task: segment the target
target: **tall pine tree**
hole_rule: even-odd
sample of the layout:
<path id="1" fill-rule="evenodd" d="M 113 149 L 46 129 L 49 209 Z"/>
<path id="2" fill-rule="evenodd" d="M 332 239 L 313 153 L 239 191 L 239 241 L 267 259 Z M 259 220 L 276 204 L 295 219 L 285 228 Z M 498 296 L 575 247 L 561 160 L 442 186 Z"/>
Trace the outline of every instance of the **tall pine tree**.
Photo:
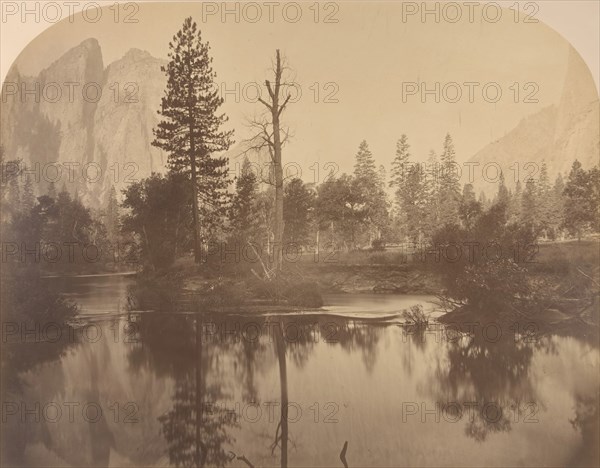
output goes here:
<path id="1" fill-rule="evenodd" d="M 499 177 L 498 193 L 497 194 L 496 203 L 503 204 L 507 208 L 509 207 L 510 199 L 509 191 L 506 186 L 503 172 L 501 170 Z"/>
<path id="2" fill-rule="evenodd" d="M 311 220 L 315 199 L 314 193 L 298 178 L 294 178 L 286 184 L 284 192 L 284 243 L 287 248 L 295 249 L 299 246 L 293 244 L 306 245 L 311 224 Z"/>
<path id="3" fill-rule="evenodd" d="M 408 143 L 406 134 L 402 134 L 396 145 L 396 153 L 392 165 L 389 186 L 395 190 L 397 190 L 401 187 L 406 176 L 407 164 L 409 162 L 410 156 L 409 150 L 410 146 Z"/>
<path id="4" fill-rule="evenodd" d="M 517 222 L 521 219 L 522 197 L 523 190 L 520 180 L 517 180 L 515 187 L 515 190 L 510 200 L 509 208 L 508 212 L 510 222 Z"/>
<path id="5" fill-rule="evenodd" d="M 25 177 L 21 202 L 23 210 L 28 213 L 33 209 L 35 202 L 35 195 L 32 181 L 28 174 Z"/>
<path id="6" fill-rule="evenodd" d="M 190 17 L 185 20 L 182 28 L 169 44 L 169 64 L 161 69 L 167 74 L 167 85 L 159 113 L 166 119 L 159 123 L 155 131 L 154 145 L 167 151 L 169 167 L 173 172 L 187 174 L 192 187 L 194 230 L 194 249 L 196 262 L 200 262 L 200 245 L 203 232 L 208 232 L 216 225 L 225 211 L 227 198 L 226 190 L 228 182 L 227 173 L 227 159 L 223 157 L 213 157 L 213 153 L 228 149 L 231 143 L 232 131 L 224 131 L 220 128 L 226 123 L 228 117 L 217 112 L 223 101 L 218 88 L 214 83 L 216 75 L 211 66 L 212 60 L 209 56 L 210 48 L 208 42 L 203 42 L 196 23 Z M 201 210 L 203 217 L 201 225 L 200 215 Z"/>
<path id="7" fill-rule="evenodd" d="M 550 198 L 548 218 L 549 236 L 551 239 L 555 239 L 561 236 L 561 229 L 564 219 L 564 201 L 563 194 L 565 185 L 561 174 L 559 174 L 556 179 L 551 191 Z"/>
<path id="8" fill-rule="evenodd" d="M 537 192 L 535 180 L 533 178 L 529 178 L 526 182 L 524 190 L 521 199 L 521 214 L 520 219 L 522 223 L 530 223 L 537 227 L 539 223 L 537 204 Z"/>
<path id="9" fill-rule="evenodd" d="M 427 208 L 427 187 L 425 177 L 425 173 L 421 165 L 412 165 L 408 170 L 404 182 L 397 192 L 397 195 L 400 207 L 404 229 L 406 234 L 412 242 L 417 242 L 421 240 L 425 232 L 426 226 L 426 220 L 424 214 Z"/>
<path id="10" fill-rule="evenodd" d="M 472 184 L 464 184 L 463 191 L 459 208 L 459 214 L 462 224 L 465 229 L 470 230 L 478 216 L 482 213 L 482 205 L 477 201 L 473 186 Z"/>
<path id="11" fill-rule="evenodd" d="M 375 184 L 377 176 L 375 161 L 366 141 L 365 139 L 359 144 L 359 149 L 356 155 L 356 160 L 354 168 L 354 174 L 356 179 L 360 180 L 367 185 Z"/>
<path id="12" fill-rule="evenodd" d="M 257 176 L 253 171 L 248 158 L 245 158 L 242 165 L 240 177 L 236 179 L 236 191 L 231 208 L 230 218 L 234 237 L 237 241 L 245 245 L 249 241 L 253 240 L 259 221 L 259 216 L 257 204 L 258 183 Z"/>
<path id="13" fill-rule="evenodd" d="M 119 210 L 115 187 L 111 186 L 108 198 L 106 212 L 106 228 L 108 239 L 113 245 L 117 243 L 120 223 L 119 218 Z"/>
<path id="14" fill-rule="evenodd" d="M 354 183 L 359 199 L 363 201 L 364 205 L 363 211 L 364 219 L 368 224 L 367 228 L 369 237 L 369 244 L 375 237 L 379 237 L 380 230 L 379 225 L 379 221 L 383 215 L 383 210 L 385 210 L 385 194 L 380 186 L 378 174 L 373 156 L 367 143 L 364 139 L 359 145 L 359 149 L 356 155 L 356 161 L 354 169 Z"/>
<path id="15" fill-rule="evenodd" d="M 439 227 L 440 211 L 440 195 L 439 162 L 438 157 L 434 150 L 430 150 L 425 172 L 426 194 L 427 200 L 426 204 L 425 221 L 426 230 L 429 232 L 433 232 Z"/>
<path id="16" fill-rule="evenodd" d="M 549 222 L 551 211 L 551 187 L 546 162 L 542 161 L 540 169 L 540 173 L 536 189 L 536 196 L 537 216 L 539 220 L 541 229 L 543 230 L 545 236 L 548 236 L 550 227 Z"/>
<path id="17" fill-rule="evenodd" d="M 564 190 L 564 218 L 563 225 L 570 233 L 580 239 L 585 231 L 589 229 L 598 230 L 599 226 L 599 208 L 600 172 L 597 167 L 587 171 L 583 169 L 581 163 L 575 159 L 570 172 Z"/>
<path id="18" fill-rule="evenodd" d="M 443 151 L 440 157 L 439 183 L 440 223 L 443 225 L 457 223 L 458 219 L 458 212 L 460 196 L 460 189 L 458 167 L 456 161 L 456 155 L 453 141 L 451 135 L 447 134 L 444 141 Z"/>

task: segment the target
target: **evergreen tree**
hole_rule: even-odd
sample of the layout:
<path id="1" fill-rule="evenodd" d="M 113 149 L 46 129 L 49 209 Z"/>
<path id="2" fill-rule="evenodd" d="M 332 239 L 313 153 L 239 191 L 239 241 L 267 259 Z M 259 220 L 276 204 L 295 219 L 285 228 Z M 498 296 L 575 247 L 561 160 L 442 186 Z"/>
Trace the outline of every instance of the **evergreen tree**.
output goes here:
<path id="1" fill-rule="evenodd" d="M 537 191 L 535 181 L 533 178 L 529 178 L 526 182 L 524 192 L 523 190 L 521 205 L 521 217 L 520 219 L 522 223 L 530 223 L 537 227 L 539 223 L 537 205 Z"/>
<path id="2" fill-rule="evenodd" d="M 478 201 L 484 210 L 487 210 L 489 207 L 489 202 L 487 197 L 484 191 L 480 191 Z"/>
<path id="3" fill-rule="evenodd" d="M 314 193 L 298 178 L 294 178 L 285 186 L 284 193 L 284 244 L 288 245 L 292 243 L 303 245 L 307 243 L 311 221 L 311 217 L 314 204 Z"/>
<path id="4" fill-rule="evenodd" d="M 2 221 L 0 224 L 0 237 L 5 238 L 5 231 L 9 229 L 10 225 L 9 221 L 20 211 L 20 196 L 19 179 L 22 175 L 19 161 L 6 161 L 4 149 L 0 144 L 0 206 L 1 204 L 0 214 L 2 217 Z M 7 170 L 10 165 L 13 170 Z"/>
<path id="5" fill-rule="evenodd" d="M 464 184 L 463 191 L 459 211 L 459 216 L 463 226 L 466 229 L 471 229 L 475 221 L 482 212 L 482 205 L 477 201 L 472 184 Z"/>
<path id="6" fill-rule="evenodd" d="M 378 186 L 381 191 L 385 192 L 387 176 L 387 173 L 383 164 L 378 167 L 377 178 Z"/>
<path id="7" fill-rule="evenodd" d="M 357 234 L 365 219 L 365 203 L 356 187 L 356 181 L 353 177 L 343 173 L 339 178 L 330 178 L 319 186 L 317 190 L 317 198 L 315 202 L 315 218 L 320 229 L 328 231 L 325 238 L 330 246 L 344 246 L 347 251 L 355 245 Z"/>
<path id="8" fill-rule="evenodd" d="M 588 199 L 590 218 L 590 227 L 596 232 L 600 232 L 600 168 L 596 166 L 588 171 L 589 183 L 589 199 Z"/>
<path id="9" fill-rule="evenodd" d="M 521 218 L 522 196 L 522 186 L 521 181 L 517 180 L 514 193 L 511 197 L 509 205 L 508 214 L 509 220 L 513 222 L 518 222 Z"/>
<path id="10" fill-rule="evenodd" d="M 374 159 L 366 141 L 364 140 L 359 144 L 359 149 L 356 155 L 356 161 L 354 169 L 354 177 L 353 184 L 357 192 L 357 196 L 363 201 L 364 205 L 362 209 L 363 219 L 367 224 L 367 228 L 370 244 L 374 238 L 380 237 L 381 227 L 381 220 L 388 215 L 385 205 L 385 193 L 379 183 L 379 180 Z"/>
<path id="11" fill-rule="evenodd" d="M 499 181 L 498 190 L 496 198 L 496 203 L 502 203 L 505 207 L 509 208 L 510 199 L 509 192 L 505 184 L 505 180 L 502 170 L 499 176 Z"/>
<path id="12" fill-rule="evenodd" d="M 396 154 L 392 164 L 389 186 L 395 190 L 397 190 L 401 187 L 406 176 L 407 164 L 409 162 L 410 156 L 409 150 L 410 146 L 408 143 L 406 134 L 402 134 L 396 145 Z"/>
<path id="13" fill-rule="evenodd" d="M 439 222 L 443 225 L 457 223 L 460 194 L 459 176 L 457 170 L 457 166 L 455 158 L 455 148 L 450 134 L 446 134 L 443 151 L 440 157 L 439 186 L 440 219 Z"/>
<path id="14" fill-rule="evenodd" d="M 106 210 L 106 229 L 108 238 L 111 243 L 115 244 L 118 240 L 119 226 L 120 225 L 119 218 L 119 210 L 115 187 L 111 185 L 111 191 L 110 189 Z"/>
<path id="15" fill-rule="evenodd" d="M 545 161 L 542 161 L 540 169 L 540 175 L 538 179 L 537 190 L 538 196 L 539 201 L 544 198 L 549 194 L 551 189 L 547 167 Z"/>
<path id="16" fill-rule="evenodd" d="M 377 176 L 375 161 L 366 141 L 365 139 L 359 144 L 359 149 L 355 157 L 356 160 L 354 168 L 354 175 L 356 179 L 361 181 L 366 186 L 374 186 Z"/>
<path id="17" fill-rule="evenodd" d="M 425 172 L 425 180 L 427 201 L 426 203 L 425 222 L 426 232 L 432 232 L 438 228 L 440 216 L 440 194 L 439 163 L 437 155 L 432 149 L 429 154 L 429 155 Z"/>
<path id="18" fill-rule="evenodd" d="M 11 213 L 14 214 L 22 210 L 21 201 L 21 197 L 18 177 L 14 177 L 10 179 L 8 186 L 7 195 L 8 206 Z"/>
<path id="19" fill-rule="evenodd" d="M 188 176 L 192 188 L 194 227 L 194 249 L 196 261 L 200 261 L 200 241 L 203 233 L 209 232 L 217 225 L 225 211 L 227 198 L 227 159 L 223 157 L 213 157 L 213 153 L 228 149 L 231 143 L 232 132 L 220 130 L 227 120 L 225 114 L 217 114 L 223 100 L 214 82 L 216 75 L 211 66 L 212 60 L 209 56 L 210 47 L 208 43 L 203 41 L 196 23 L 189 17 L 169 44 L 169 64 L 161 69 L 167 74 L 167 85 L 159 113 L 165 118 L 155 130 L 155 139 L 152 144 L 167 151 L 169 167 L 174 173 L 182 173 Z M 201 226 L 200 211 L 203 217 Z"/>
<path id="20" fill-rule="evenodd" d="M 377 230 L 377 238 L 380 239 L 383 237 L 389 236 L 390 232 L 390 205 L 388 197 L 387 186 L 386 182 L 387 178 L 387 173 L 384 166 L 380 164 L 377 175 L 378 193 L 377 197 L 381 202 L 377 210 L 375 211 L 373 221 Z"/>
<path id="21" fill-rule="evenodd" d="M 34 192 L 33 183 L 28 174 L 25 177 L 21 202 L 24 212 L 29 212 L 33 209 L 35 202 L 36 197 Z"/>
<path id="22" fill-rule="evenodd" d="M 142 256 L 147 262 L 155 268 L 159 268 L 169 265 L 188 244 L 193 240 L 192 209 L 192 193 L 185 174 L 171 172 L 165 175 L 154 173 L 149 177 L 129 185 L 124 192 L 123 207 L 127 210 L 122 219 L 122 232 L 135 234 L 140 240 L 140 248 Z"/>
<path id="23" fill-rule="evenodd" d="M 545 235 L 548 235 L 548 230 L 550 229 L 549 220 L 551 212 L 551 189 L 546 162 L 542 161 L 536 191 L 537 218 L 539 218 L 540 226 L 543 230 Z"/>
<path id="24" fill-rule="evenodd" d="M 550 194 L 550 198 L 548 218 L 548 234 L 551 239 L 555 239 L 560 235 L 561 227 L 564 221 L 564 201 L 563 194 L 565 186 L 562 176 L 559 174 L 556 179 Z"/>
<path id="25" fill-rule="evenodd" d="M 407 169 L 407 173 L 402 185 L 397 192 L 398 202 L 399 202 L 404 228 L 406 234 L 412 242 L 417 242 L 422 239 L 426 228 L 424 214 L 427 208 L 427 188 L 425 174 L 421 165 L 413 165 Z"/>
<path id="26" fill-rule="evenodd" d="M 234 237 L 240 242 L 244 244 L 249 241 L 251 241 L 256 234 L 256 230 L 259 222 L 259 218 L 257 210 L 257 199 L 258 187 L 257 176 L 253 171 L 248 158 L 245 158 L 241 169 L 241 173 L 236 182 L 236 191 L 231 208 L 230 217 Z"/>
<path id="27" fill-rule="evenodd" d="M 589 229 L 598 230 L 599 218 L 598 207 L 599 209 L 600 175 L 597 166 L 589 171 L 585 171 L 578 160 L 574 161 L 564 189 L 564 218 L 563 225 L 571 235 L 576 235 L 580 240 L 583 233 Z"/>

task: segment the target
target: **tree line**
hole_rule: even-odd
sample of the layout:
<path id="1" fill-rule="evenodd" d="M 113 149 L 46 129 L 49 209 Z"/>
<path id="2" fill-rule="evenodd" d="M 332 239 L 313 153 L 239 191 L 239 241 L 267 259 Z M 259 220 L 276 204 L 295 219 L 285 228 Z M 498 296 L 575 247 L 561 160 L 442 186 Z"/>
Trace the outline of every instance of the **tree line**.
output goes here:
<path id="1" fill-rule="evenodd" d="M 285 58 L 276 50 L 271 78 L 264 80 L 269 95 L 258 101 L 263 111 L 249 123 L 255 134 L 249 139 L 241 173 L 233 182 L 228 177 L 228 160 L 220 154 L 233 144 L 233 131 L 225 129 L 228 119 L 219 109 L 223 102 L 216 86 L 210 48 L 192 18 L 187 18 L 170 43 L 169 62 L 162 68 L 168 79 L 159 111 L 162 119 L 155 130 L 152 144 L 163 149 L 168 155 L 168 172 L 154 175 L 127 186 L 120 205 L 113 187 L 102 210 L 90 210 L 64 189 L 58 192 L 52 183 L 45 194 L 36 199 L 30 179 L 25 178 L 20 187 L 16 178 L 6 185 L 6 198 L 13 213 L 13 232 L 36 232 L 37 239 L 114 244 L 132 241 L 145 262 L 154 267 L 161 267 L 192 251 L 196 262 L 201 262 L 203 249 L 214 241 L 253 248 L 260 257 L 267 253 L 265 273 L 281 271 L 282 249 L 292 244 L 300 248 L 353 250 L 358 248 L 383 249 L 385 245 L 405 242 L 427 245 L 441 228 L 452 225 L 469 229 L 495 205 L 504 205 L 507 221 L 529 225 L 536 238 L 556 239 L 599 231 L 599 207 L 600 173 L 598 167 L 585 170 L 576 160 L 569 174 L 550 182 L 547 165 L 542 163 L 539 177 L 516 183 L 514 190 L 508 188 L 501 173 L 496 194 L 489 200 L 483 192 L 477 197 L 472 184 L 461 185 L 456 169 L 456 151 L 451 135 L 445 135 L 440 155 L 431 150 L 427 162 L 430 172 L 412 156 L 407 135 L 400 135 L 388 177 L 386 167 L 377 165 L 366 140 L 359 143 L 353 173 L 330 177 L 320 184 L 305 183 L 299 178 L 285 179 L 282 168 L 283 150 L 290 132 L 281 123 L 291 97 L 284 92 L 288 69 Z M 247 155 L 253 151 L 268 153 L 272 178 L 264 182 L 253 170 Z"/>

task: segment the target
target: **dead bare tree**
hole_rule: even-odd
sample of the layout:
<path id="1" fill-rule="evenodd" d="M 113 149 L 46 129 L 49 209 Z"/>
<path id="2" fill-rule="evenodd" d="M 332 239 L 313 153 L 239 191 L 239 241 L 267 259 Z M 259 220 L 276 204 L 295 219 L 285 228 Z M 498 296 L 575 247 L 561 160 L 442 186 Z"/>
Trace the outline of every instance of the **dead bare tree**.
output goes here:
<path id="1" fill-rule="evenodd" d="M 273 229 L 273 267 L 277 276 L 282 268 L 282 249 L 284 225 L 283 214 L 283 185 L 284 179 L 282 161 L 282 148 L 289 137 L 289 130 L 281 128 L 281 116 L 291 97 L 290 92 L 285 96 L 288 84 L 282 78 L 287 67 L 281 57 L 279 49 L 277 49 L 275 62 L 273 68 L 274 82 L 266 78 L 265 83 L 268 93 L 267 101 L 259 97 L 259 102 L 266 107 L 267 112 L 260 117 L 256 117 L 250 121 L 250 126 L 254 131 L 254 135 L 248 141 L 250 145 L 246 152 L 254 150 L 259 152 L 267 149 L 270 156 L 273 176 L 271 182 L 275 188 L 275 195 Z"/>

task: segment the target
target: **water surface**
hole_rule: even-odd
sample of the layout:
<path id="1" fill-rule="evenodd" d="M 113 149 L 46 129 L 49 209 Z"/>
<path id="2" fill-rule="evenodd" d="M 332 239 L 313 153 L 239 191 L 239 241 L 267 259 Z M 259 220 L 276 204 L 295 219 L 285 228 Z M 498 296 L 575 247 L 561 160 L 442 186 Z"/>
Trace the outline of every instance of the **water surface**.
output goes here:
<path id="1" fill-rule="evenodd" d="M 66 294 L 80 304 L 81 319 L 75 334 L 56 344 L 56 356 L 41 355 L 25 368 L 15 369 L 4 402 L 3 439 L 9 445 L 11 461 L 27 466 L 247 466 L 240 456 L 259 466 L 343 466 L 339 455 L 346 441 L 348 466 L 561 466 L 597 463 L 599 364 L 597 344 L 576 337 L 550 336 L 525 339 L 506 334 L 493 343 L 479 335 L 460 338 L 446 334 L 438 324 L 419 330 L 403 328 L 394 320 L 382 324 L 368 319 L 393 314 L 419 302 L 430 312 L 429 297 L 385 295 L 359 296 L 342 295 L 327 297 L 328 315 L 285 316 L 126 314 L 126 287 L 133 279 L 120 276 L 55 280 Z M 287 424 L 281 422 L 282 401 L 288 409 Z M 35 342 L 24 345 L 35 356 Z"/>

